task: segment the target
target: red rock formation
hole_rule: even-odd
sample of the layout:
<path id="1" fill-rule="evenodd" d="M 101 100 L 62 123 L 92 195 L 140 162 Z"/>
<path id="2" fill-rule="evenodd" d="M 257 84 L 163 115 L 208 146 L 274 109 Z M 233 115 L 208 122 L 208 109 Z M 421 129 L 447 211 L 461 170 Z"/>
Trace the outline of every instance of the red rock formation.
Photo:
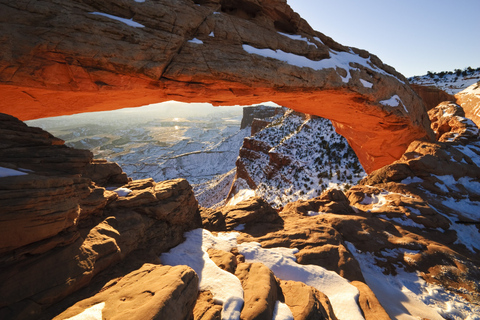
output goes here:
<path id="1" fill-rule="evenodd" d="M 107 1 L 87 1 L 37 2 L 1 0 L 0 5 L 0 21 L 2 28 L 0 67 L 0 110 L 25 120 L 34 118 L 137 106 L 169 100 L 189 102 L 210 102 L 216 105 L 252 104 L 270 100 L 301 112 L 318 115 L 332 120 L 338 131 L 348 139 L 368 173 L 399 158 L 412 140 L 431 136 L 428 120 L 422 102 L 407 84 L 404 77 L 366 51 L 343 46 L 313 29 L 282 0 L 242 1 L 147 1 L 143 3 Z M 145 27 L 133 27 L 119 21 L 92 12 L 106 13 L 135 21 Z M 296 61 L 288 63 L 265 55 L 273 56 L 282 52 Z"/>
<path id="2" fill-rule="evenodd" d="M 464 110 L 467 118 L 471 119 L 477 126 L 480 126 L 480 82 L 477 83 L 460 92 L 455 95 L 457 102 Z"/>
<path id="3" fill-rule="evenodd" d="M 421 97 L 425 105 L 427 110 L 434 108 L 440 103 L 446 101 L 456 101 L 455 96 L 452 95 L 434 86 L 424 86 L 411 83 L 410 85 L 415 92 Z"/>
<path id="4" fill-rule="evenodd" d="M 149 248 L 142 263 L 148 261 L 182 241 L 184 231 L 200 225 L 197 203 L 189 183 L 181 179 L 156 183 L 152 180 L 130 182 L 124 185 L 131 192 L 120 196 L 115 192 L 107 190 L 99 185 L 120 185 L 129 181 L 117 164 L 103 161 L 93 161 L 91 151 L 68 148 L 59 140 L 39 128 L 30 128 L 14 117 L 0 114 L 1 131 L 3 139 L 0 148 L 0 171 L 5 168 L 22 170 L 23 175 L 0 175 L 0 283 L 0 319 L 38 319 L 45 309 L 91 283 L 96 275 L 111 269 L 128 256 L 132 262 L 131 253 L 138 249 Z M 193 284 L 195 298 L 197 289 L 195 283 Z M 193 308 L 194 298 L 191 302 Z"/>
<path id="5" fill-rule="evenodd" d="M 102 319 L 114 319 L 120 315 L 124 318 L 133 320 L 164 319 L 189 319 L 197 298 L 198 288 L 198 277 L 192 269 L 186 266 L 162 266 L 150 264 L 145 264 L 141 268 L 130 273 L 108 285 L 98 294 L 90 298 L 80 301 L 53 319 L 57 320 L 66 319 L 77 315 L 96 306 L 101 310 Z"/>

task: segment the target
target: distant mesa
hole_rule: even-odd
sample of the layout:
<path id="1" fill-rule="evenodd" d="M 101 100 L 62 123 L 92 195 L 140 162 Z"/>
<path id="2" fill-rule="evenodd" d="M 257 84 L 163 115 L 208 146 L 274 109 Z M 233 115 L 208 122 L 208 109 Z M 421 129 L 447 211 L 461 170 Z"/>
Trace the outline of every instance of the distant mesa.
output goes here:
<path id="1" fill-rule="evenodd" d="M 0 54 L 0 112 L 11 114 L 23 120 L 93 111 L 133 107 L 170 100 L 189 102 L 209 102 L 215 105 L 248 105 L 269 101 L 302 112 L 330 119 L 338 132 L 348 140 L 366 171 L 371 172 L 399 158 L 412 140 L 433 137 L 423 102 L 412 90 L 403 76 L 366 51 L 344 46 L 312 28 L 282 0 L 206 1 L 168 0 L 137 2 L 80 2 L 69 0 L 49 4 L 34 2 L 25 7 L 19 2 L 0 0 L 0 20 L 2 24 L 2 50 Z M 396 104 L 381 104 L 397 95 Z"/>

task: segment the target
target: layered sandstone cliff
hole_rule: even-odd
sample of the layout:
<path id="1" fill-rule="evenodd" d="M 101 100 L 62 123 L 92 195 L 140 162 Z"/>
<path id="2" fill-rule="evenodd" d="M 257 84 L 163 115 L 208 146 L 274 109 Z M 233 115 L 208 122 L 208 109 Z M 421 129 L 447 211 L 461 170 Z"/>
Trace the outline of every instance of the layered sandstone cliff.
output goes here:
<path id="1" fill-rule="evenodd" d="M 95 275 L 120 272 L 113 267 L 126 258 L 135 260 L 135 255 L 143 256 L 140 263 L 155 261 L 160 253 L 181 242 L 185 231 L 200 226 L 197 204 L 190 186 L 187 181 L 181 179 L 157 183 L 152 180 L 129 181 L 118 165 L 104 161 L 95 161 L 90 151 L 73 149 L 63 145 L 63 141 L 38 128 L 31 128 L 12 116 L 0 114 L 2 141 L 0 148 L 0 277 L 2 284 L 0 291 L 0 319 L 30 319 L 49 318 L 45 314 L 47 308 L 90 284 Z M 195 276 L 191 271 L 190 277 L 194 280 Z"/>
<path id="2" fill-rule="evenodd" d="M 332 120 L 338 132 L 346 137 L 368 173 L 399 158 L 413 139 L 432 137 L 427 116 L 421 100 L 408 85 L 404 77 L 366 51 L 343 46 L 313 29 L 282 0 L 207 1 L 171 0 L 138 2 L 130 1 L 4 1 L 0 2 L 0 27 L 2 31 L 0 69 L 1 111 L 26 119 L 135 106 L 170 100 L 190 102 L 210 102 L 218 105 L 253 104 L 268 100 L 305 113 L 318 115 Z"/>

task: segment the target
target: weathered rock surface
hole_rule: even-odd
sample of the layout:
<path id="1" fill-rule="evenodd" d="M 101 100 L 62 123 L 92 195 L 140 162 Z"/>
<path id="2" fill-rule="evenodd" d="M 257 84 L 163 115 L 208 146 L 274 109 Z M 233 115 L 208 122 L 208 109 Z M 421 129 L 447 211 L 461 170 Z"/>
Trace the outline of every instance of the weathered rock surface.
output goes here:
<path id="1" fill-rule="evenodd" d="M 241 124 L 239 128 L 243 129 L 249 126 L 252 126 L 252 131 L 254 130 L 252 124 L 255 119 L 267 119 L 279 114 L 283 114 L 286 110 L 283 108 L 274 107 L 263 105 L 259 105 L 257 106 L 251 106 L 243 108 L 243 115 Z M 252 132 L 252 136 L 254 133 Z"/>
<path id="2" fill-rule="evenodd" d="M 421 97 L 426 107 L 427 111 L 435 107 L 442 102 L 447 101 L 454 101 L 456 100 L 454 95 L 448 93 L 441 89 L 434 86 L 427 86 L 410 83 L 410 85 L 415 92 Z"/>
<path id="3" fill-rule="evenodd" d="M 281 220 L 278 214 L 264 199 L 258 197 L 254 197 L 247 200 L 242 201 L 234 205 L 227 205 L 216 210 L 208 209 L 203 209 L 201 212 L 203 224 L 204 228 L 214 231 L 227 230 L 232 230 L 239 227 L 252 226 L 262 222 L 273 223 L 281 223 Z M 221 228 L 225 225 L 224 229 Z"/>
<path id="4" fill-rule="evenodd" d="M 96 275 L 109 278 L 102 271 L 109 270 L 122 261 L 135 261 L 126 257 L 142 250 L 147 257 L 156 256 L 182 242 L 184 231 L 201 226 L 197 203 L 189 183 L 181 179 L 157 183 L 152 180 L 130 181 L 116 164 L 93 160 L 90 151 L 69 148 L 46 132 L 37 128 L 30 128 L 15 118 L 1 114 L 0 118 L 3 142 L 0 146 L 0 167 L 14 169 L 21 174 L 0 176 L 0 282 L 0 319 L 38 319 L 46 309 L 90 284 Z M 127 195 L 108 190 L 96 184 L 119 185 L 126 183 L 121 191 L 130 190 Z M 195 284 L 195 293 L 191 305 L 195 302 L 197 288 Z M 167 299 L 165 303 L 170 305 L 174 302 Z"/>
<path id="5" fill-rule="evenodd" d="M 460 92 L 455 95 L 457 102 L 464 110 L 467 118 L 471 119 L 476 125 L 480 127 L 480 82 L 476 82 L 478 83 L 472 85 L 466 89 Z"/>
<path id="6" fill-rule="evenodd" d="M 50 176 L 55 175 L 66 175 L 70 176 L 81 175 L 91 180 L 101 186 L 116 185 L 121 185 L 127 183 L 128 179 L 126 175 L 116 163 L 108 162 L 104 160 L 94 160 L 93 155 L 90 151 L 70 148 L 64 145 L 64 141 L 54 137 L 49 133 L 39 128 L 31 127 L 14 117 L 6 114 L 0 113 L 0 132 L 2 139 L 0 146 L 0 166 L 16 169 L 20 168 L 32 171 L 37 174 Z"/>
<path id="7" fill-rule="evenodd" d="M 292 281 L 285 281 L 281 280 L 279 283 L 285 299 L 285 302 L 289 307 L 295 319 L 302 320 L 317 320 L 330 319 L 335 320 L 337 319 L 333 311 L 327 296 L 314 288 L 306 285 L 300 282 Z"/>
<path id="8" fill-rule="evenodd" d="M 193 318 L 196 320 L 221 320 L 221 316 L 222 306 L 214 303 L 214 301 L 211 293 L 207 291 L 208 292 L 200 292 L 195 305 L 193 312 Z"/>
<path id="9" fill-rule="evenodd" d="M 441 142 L 463 142 L 465 145 L 468 141 L 473 140 L 479 135 L 479 130 L 476 124 L 471 120 L 466 118 L 463 108 L 452 102 L 444 101 L 434 108 L 428 111 L 432 124 L 432 129 L 436 135 L 436 139 Z"/>
<path id="10" fill-rule="evenodd" d="M 3 97 L 0 110 L 25 119 L 136 106 L 170 100 L 189 102 L 209 102 L 219 105 L 251 104 L 269 101 L 303 112 L 331 119 L 338 132 L 347 138 L 367 172 L 377 169 L 399 158 L 412 140 L 432 136 L 423 102 L 408 85 L 405 78 L 367 51 L 342 46 L 323 34 L 314 30 L 282 0 L 209 1 L 167 0 L 153 2 L 109 1 L 4 1 L 0 3 L 0 27 L 2 31 L 0 66 L 0 91 Z M 281 51 L 304 62 L 299 65 L 277 56 Z M 136 28 L 114 18 L 130 19 L 139 24 Z M 92 12 L 111 14 L 113 19 Z"/>
<path id="11" fill-rule="evenodd" d="M 264 265 L 260 263 L 242 263 L 237 268 L 235 274 L 241 281 L 244 292 L 244 305 L 240 317 L 242 319 L 248 320 L 257 319 L 272 319 L 276 301 L 279 300 L 279 287 L 272 271 Z"/>
<path id="12" fill-rule="evenodd" d="M 91 310 L 96 307 L 102 319 L 116 319 L 120 317 L 126 319 L 189 319 L 198 296 L 198 278 L 193 270 L 185 266 L 161 266 L 150 264 L 147 264 L 119 279 L 115 279 L 105 285 L 99 293 L 90 298 L 80 301 L 53 319 L 64 319 L 76 316 Z"/>

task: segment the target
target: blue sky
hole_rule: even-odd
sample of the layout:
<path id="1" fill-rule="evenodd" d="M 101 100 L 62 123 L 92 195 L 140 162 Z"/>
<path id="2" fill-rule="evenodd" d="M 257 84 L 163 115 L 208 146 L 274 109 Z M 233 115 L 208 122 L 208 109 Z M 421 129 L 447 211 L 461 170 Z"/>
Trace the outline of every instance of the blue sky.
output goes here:
<path id="1" fill-rule="evenodd" d="M 480 67 L 480 0 L 293 0 L 288 0 L 288 4 L 306 20 L 315 29 L 334 39 L 341 44 L 364 49 L 378 56 L 383 62 L 392 66 L 398 71 L 407 77 L 425 74 L 429 71 L 438 72 L 464 68 L 470 66 L 474 68 Z"/>

